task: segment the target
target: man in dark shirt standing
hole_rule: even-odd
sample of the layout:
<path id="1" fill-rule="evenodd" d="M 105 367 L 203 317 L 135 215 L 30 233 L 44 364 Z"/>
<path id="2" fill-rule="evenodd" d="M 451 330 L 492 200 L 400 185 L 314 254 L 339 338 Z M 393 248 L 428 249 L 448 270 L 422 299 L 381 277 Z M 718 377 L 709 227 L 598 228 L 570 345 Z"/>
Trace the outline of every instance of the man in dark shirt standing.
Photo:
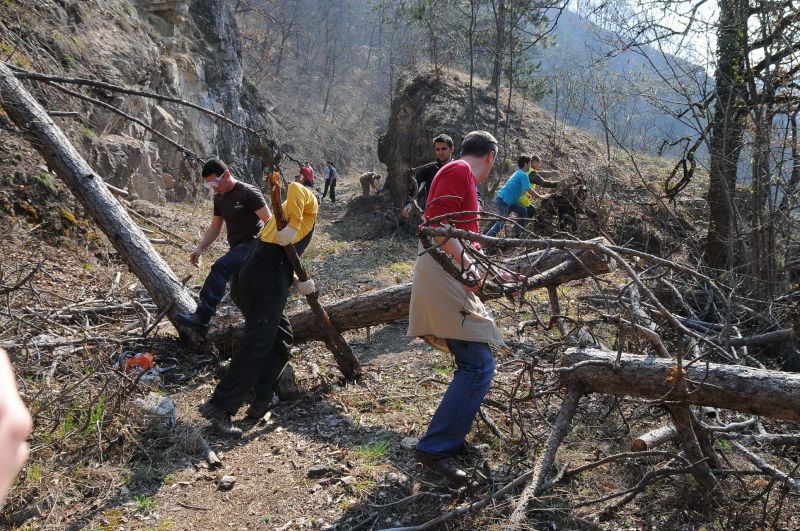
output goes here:
<path id="1" fill-rule="evenodd" d="M 408 218 L 411 213 L 411 204 L 413 199 L 417 199 L 420 207 L 424 210 L 426 205 L 426 200 L 434 178 L 438 171 L 446 164 L 452 160 L 452 155 L 454 148 L 454 144 L 452 138 L 445 134 L 439 134 L 433 141 L 436 157 L 436 161 L 421 166 L 417 171 L 415 178 L 417 185 L 416 198 L 411 192 L 401 213 L 403 218 Z"/>
<path id="2" fill-rule="evenodd" d="M 200 256 L 219 236 L 223 223 L 227 228 L 227 238 L 230 250 L 213 264 L 200 292 L 200 300 L 193 314 L 178 314 L 177 320 L 202 332 L 207 330 L 210 319 L 216 312 L 216 307 L 224 295 L 226 285 L 233 275 L 239 271 L 255 236 L 271 215 L 263 195 L 256 187 L 234 179 L 225 163 L 217 159 L 212 159 L 205 163 L 201 173 L 205 187 L 214 191 L 212 220 L 210 225 L 189 257 L 191 264 L 198 268 Z"/>

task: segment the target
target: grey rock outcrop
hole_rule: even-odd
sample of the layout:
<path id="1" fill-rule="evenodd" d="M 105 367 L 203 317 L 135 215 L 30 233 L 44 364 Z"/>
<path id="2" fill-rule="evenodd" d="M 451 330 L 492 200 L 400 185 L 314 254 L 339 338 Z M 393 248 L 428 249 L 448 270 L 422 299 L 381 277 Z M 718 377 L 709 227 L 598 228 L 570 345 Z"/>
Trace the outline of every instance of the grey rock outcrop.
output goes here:
<path id="1" fill-rule="evenodd" d="M 246 78 L 242 63 L 240 34 L 229 2 L 222 0 L 65 0 L 44 3 L 36 11 L 38 18 L 33 31 L 21 25 L 10 27 L 22 39 L 47 52 L 29 66 L 33 70 L 62 73 L 67 76 L 92 78 L 178 98 L 201 105 L 255 130 L 268 134 L 276 129 L 266 116 L 266 109 L 254 87 Z M 171 144 L 148 131 L 143 127 L 105 109 L 79 102 L 41 85 L 33 85 L 37 97 L 51 105 L 80 111 L 81 121 L 62 121 L 67 134 L 108 182 L 152 201 L 189 198 L 197 192 L 199 181 L 199 160 L 189 160 Z M 115 106 L 203 158 L 217 156 L 227 161 L 237 176 L 251 182 L 260 181 L 266 166 L 275 162 L 279 152 L 273 143 L 219 121 L 208 115 L 177 104 L 89 88 L 81 89 L 90 96 Z M 33 15 L 32 6 L 14 3 L 0 20 L 5 22 Z"/>
<path id="2" fill-rule="evenodd" d="M 160 166 L 159 151 L 155 143 L 138 139 L 128 135 L 108 134 L 95 139 L 91 142 L 89 163 L 105 180 L 116 187 L 125 189 L 141 198 L 152 202 L 163 203 L 165 199 L 162 173 L 158 170 Z"/>

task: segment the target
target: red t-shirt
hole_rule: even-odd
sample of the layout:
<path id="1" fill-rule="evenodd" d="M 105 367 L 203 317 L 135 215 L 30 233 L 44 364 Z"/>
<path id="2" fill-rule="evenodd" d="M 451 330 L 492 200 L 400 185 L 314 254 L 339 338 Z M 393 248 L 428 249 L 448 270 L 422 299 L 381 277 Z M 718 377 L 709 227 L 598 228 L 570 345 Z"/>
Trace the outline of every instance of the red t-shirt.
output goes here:
<path id="1" fill-rule="evenodd" d="M 302 183 L 313 183 L 313 169 L 309 166 L 305 166 L 300 169 L 300 173 L 302 177 Z"/>
<path id="2" fill-rule="evenodd" d="M 446 214 L 465 211 L 479 211 L 476 179 L 469 165 L 465 161 L 457 160 L 444 165 L 437 173 L 433 180 L 428 196 L 424 216 L 426 220 Z M 479 218 L 475 213 L 450 217 L 450 222 L 454 227 L 478 233 L 479 229 Z"/>

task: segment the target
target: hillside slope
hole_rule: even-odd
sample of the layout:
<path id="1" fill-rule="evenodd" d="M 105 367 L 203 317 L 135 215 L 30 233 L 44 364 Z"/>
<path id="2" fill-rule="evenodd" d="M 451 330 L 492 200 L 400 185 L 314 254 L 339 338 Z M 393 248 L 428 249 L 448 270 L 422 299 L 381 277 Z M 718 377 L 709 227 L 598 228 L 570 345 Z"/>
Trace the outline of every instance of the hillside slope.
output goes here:
<path id="1" fill-rule="evenodd" d="M 557 120 L 539 105 L 522 97 L 514 96 L 509 107 L 506 94 L 501 93 L 502 102 L 497 137 L 502 147 L 493 172 L 487 181 L 486 195 L 492 198 L 494 192 L 516 168 L 516 157 L 523 153 L 537 154 L 544 160 L 544 169 L 558 169 L 565 181 L 584 180 L 588 192 L 584 204 L 593 213 L 592 222 L 582 224 L 577 236 L 585 238 L 602 235 L 619 243 L 632 245 L 659 254 L 668 255 L 675 251 L 686 252 L 685 241 L 702 233 L 704 222 L 703 176 L 697 177 L 684 192 L 676 205 L 668 205 L 661 198 L 662 185 L 674 167 L 674 160 L 613 150 L 611 162 L 607 161 L 605 149 L 592 133 L 565 124 Z M 493 130 L 494 114 L 494 98 L 485 81 L 476 80 L 473 90 L 475 113 L 472 119 L 468 75 L 457 71 L 447 71 L 437 77 L 432 71 L 407 74 L 398 81 L 387 130 L 379 141 L 379 155 L 387 166 L 389 191 L 396 206 L 405 200 L 412 168 L 433 160 L 431 139 L 439 133 L 450 134 L 458 147 L 465 133 L 477 129 Z M 493 208 L 490 200 L 483 203 L 485 208 Z"/>

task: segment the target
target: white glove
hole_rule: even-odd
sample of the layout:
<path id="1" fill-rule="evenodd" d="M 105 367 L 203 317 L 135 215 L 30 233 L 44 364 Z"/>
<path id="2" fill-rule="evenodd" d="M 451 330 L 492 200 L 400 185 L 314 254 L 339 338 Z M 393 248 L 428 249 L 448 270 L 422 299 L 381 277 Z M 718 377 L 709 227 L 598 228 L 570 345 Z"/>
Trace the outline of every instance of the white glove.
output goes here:
<path id="1" fill-rule="evenodd" d="M 481 273 L 477 266 L 474 262 L 464 269 L 463 273 L 463 277 L 467 279 L 480 280 L 481 276 Z"/>
<path id="2" fill-rule="evenodd" d="M 297 233 L 297 229 L 291 227 L 287 225 L 286 227 L 276 233 L 275 239 L 275 243 L 281 246 L 286 246 L 292 243 Z"/>
<path id="3" fill-rule="evenodd" d="M 296 276 L 294 279 L 294 285 L 302 295 L 307 296 L 317 291 L 313 279 L 309 279 L 306 281 L 300 281 Z"/>

